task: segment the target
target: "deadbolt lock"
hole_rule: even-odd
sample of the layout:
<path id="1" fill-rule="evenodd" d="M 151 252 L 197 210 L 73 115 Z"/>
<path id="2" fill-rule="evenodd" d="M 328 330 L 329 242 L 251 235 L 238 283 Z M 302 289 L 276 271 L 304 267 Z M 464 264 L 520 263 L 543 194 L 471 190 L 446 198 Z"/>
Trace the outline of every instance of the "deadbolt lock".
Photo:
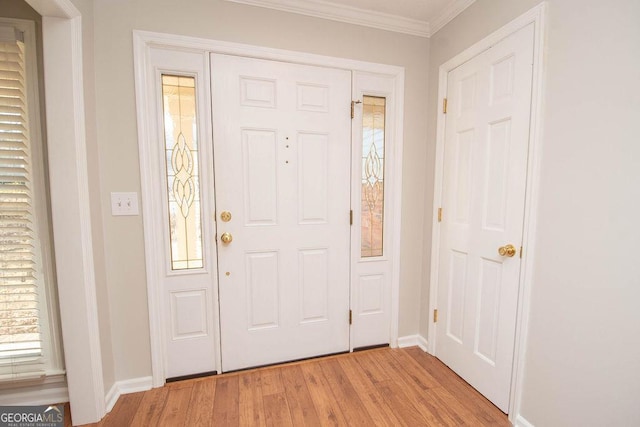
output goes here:
<path id="1" fill-rule="evenodd" d="M 220 215 L 220 219 L 224 222 L 228 222 L 230 221 L 232 217 L 231 213 L 227 211 L 223 211 Z"/>

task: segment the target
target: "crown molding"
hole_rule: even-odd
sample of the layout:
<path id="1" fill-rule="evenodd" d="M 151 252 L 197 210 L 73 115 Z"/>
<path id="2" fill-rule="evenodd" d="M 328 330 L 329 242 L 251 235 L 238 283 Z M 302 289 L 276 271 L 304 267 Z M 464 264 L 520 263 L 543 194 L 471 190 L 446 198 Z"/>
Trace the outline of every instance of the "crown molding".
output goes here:
<path id="1" fill-rule="evenodd" d="M 27 3 L 42 16 L 68 19 L 81 16 L 80 12 L 75 6 L 71 0 L 26 0 Z"/>
<path id="2" fill-rule="evenodd" d="M 441 13 L 435 17 L 429 22 L 430 30 L 428 37 L 434 34 L 475 2 L 475 0 L 456 0 L 447 7 L 441 11 Z"/>
<path id="3" fill-rule="evenodd" d="M 431 36 L 430 26 L 428 22 L 352 7 L 320 0 L 225 0 L 231 2 L 267 8 L 337 21 L 401 33 L 424 37 Z M 470 0 L 463 0 L 464 3 Z"/>

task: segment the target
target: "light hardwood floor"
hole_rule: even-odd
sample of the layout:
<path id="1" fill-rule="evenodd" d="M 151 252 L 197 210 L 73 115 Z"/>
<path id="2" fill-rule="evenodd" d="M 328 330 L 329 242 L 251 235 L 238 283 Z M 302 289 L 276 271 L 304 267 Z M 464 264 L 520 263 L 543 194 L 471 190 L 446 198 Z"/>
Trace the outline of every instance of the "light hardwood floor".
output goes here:
<path id="1" fill-rule="evenodd" d="M 192 380 L 170 383 L 161 388 L 121 396 L 113 409 L 97 426 L 285 426 L 372 426 L 377 425 L 400 426 L 510 426 L 506 415 L 493 405 L 439 361 L 418 348 L 377 349 Z"/>

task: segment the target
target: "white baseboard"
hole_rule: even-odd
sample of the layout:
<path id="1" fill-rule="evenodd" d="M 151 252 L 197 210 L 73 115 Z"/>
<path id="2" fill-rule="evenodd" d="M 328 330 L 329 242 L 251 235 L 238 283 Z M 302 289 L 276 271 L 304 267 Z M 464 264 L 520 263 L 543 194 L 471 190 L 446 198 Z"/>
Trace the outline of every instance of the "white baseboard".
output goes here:
<path id="1" fill-rule="evenodd" d="M 111 411 L 115 405 L 119 397 L 124 394 L 150 390 L 152 387 L 152 377 L 143 377 L 120 381 L 115 382 L 105 397 L 106 407 L 107 413 Z"/>
<path id="2" fill-rule="evenodd" d="M 401 348 L 416 346 L 420 347 L 423 351 L 427 352 L 428 344 L 426 339 L 420 335 L 416 334 L 417 335 L 413 335 L 401 337 L 398 338 L 398 347 Z"/>
<path id="3" fill-rule="evenodd" d="M 112 410 L 120 395 L 118 386 L 117 382 L 112 385 L 112 386 L 105 396 L 105 403 L 106 411 L 107 413 L 111 411 Z"/>
<path id="4" fill-rule="evenodd" d="M 428 342 L 423 336 L 419 335 L 418 336 L 418 345 L 424 352 L 428 352 Z"/>
<path id="5" fill-rule="evenodd" d="M 534 425 L 528 421 L 521 415 L 517 415 L 516 419 L 515 420 L 514 427 L 534 427 Z"/>

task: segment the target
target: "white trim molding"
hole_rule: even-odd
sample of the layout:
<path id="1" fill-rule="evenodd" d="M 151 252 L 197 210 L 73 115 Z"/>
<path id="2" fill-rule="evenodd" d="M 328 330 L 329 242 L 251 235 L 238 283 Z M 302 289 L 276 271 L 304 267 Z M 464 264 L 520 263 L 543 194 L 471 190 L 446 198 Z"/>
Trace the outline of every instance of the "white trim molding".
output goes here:
<path id="1" fill-rule="evenodd" d="M 120 381 L 115 382 L 105 397 L 105 404 L 107 413 L 112 410 L 120 396 L 126 394 L 151 390 L 153 387 L 152 377 L 148 376 L 149 377 L 143 377 Z"/>
<path id="2" fill-rule="evenodd" d="M 433 35 L 456 17 L 475 2 L 475 0 L 455 0 L 455 1 L 443 10 L 442 10 L 440 14 L 429 22 L 430 26 L 430 32 L 429 37 Z"/>
<path id="3" fill-rule="evenodd" d="M 509 409 L 510 418 L 512 422 L 519 412 L 521 403 L 529 315 L 530 297 L 533 280 L 532 266 L 535 249 L 535 232 L 539 194 L 540 164 L 542 145 L 542 114 L 543 102 L 545 23 L 547 5 L 544 1 L 440 66 L 439 79 L 438 99 L 446 98 L 448 73 L 510 35 L 530 24 L 534 24 L 534 56 L 529 144 L 528 168 L 523 240 L 523 253 L 519 287 L 513 369 L 512 373 Z M 442 181 L 444 158 L 445 117 L 443 112 L 439 109 L 436 134 L 436 158 L 433 209 L 429 313 L 437 308 L 440 229 L 437 212 L 442 196 Z M 429 352 L 434 355 L 436 350 L 436 326 L 431 317 L 428 326 Z"/>
<path id="4" fill-rule="evenodd" d="M 531 423 L 522 416 L 518 414 L 515 419 L 514 423 L 514 427 L 534 427 L 534 424 Z"/>
<path id="5" fill-rule="evenodd" d="M 317 0 L 226 0 L 226 1 L 271 9 L 352 24 L 428 38 L 472 4 L 476 0 L 456 0 L 450 3 L 443 9 L 430 21 L 419 20 L 397 15 L 379 12 L 371 10 L 349 6 L 331 1 Z"/>
<path id="6" fill-rule="evenodd" d="M 530 175 L 525 202 L 526 208 L 523 229 L 523 245 L 524 255 L 522 259 L 516 332 L 514 350 L 514 366 L 512 376 L 509 414 L 513 417 L 517 415 L 522 421 L 526 421 L 520 415 L 524 377 L 526 349 L 528 338 L 531 292 L 534 285 L 533 271 L 535 251 L 538 205 L 540 196 L 541 164 L 542 155 L 544 94 L 545 72 L 546 68 L 545 57 L 547 2 L 544 1 L 519 18 L 535 25 L 534 42 L 534 61 L 532 87 L 532 103 L 530 123 L 530 141 L 528 165 Z"/>
<path id="7" fill-rule="evenodd" d="M 320 0 L 226 0 L 231 2 L 266 8 L 341 22 L 423 37 L 429 37 L 431 34 L 428 22 L 354 7 Z"/>
<path id="8" fill-rule="evenodd" d="M 165 382 L 165 348 L 162 318 L 162 301 L 160 293 L 155 289 L 155 284 L 161 281 L 160 271 L 156 266 L 162 260 L 157 260 L 154 251 L 145 250 L 145 257 L 149 319 L 152 374 L 152 387 L 162 387 Z M 152 111 L 153 105 L 148 101 L 146 80 L 149 61 L 148 51 L 150 47 L 148 43 L 139 39 L 138 33 L 134 32 L 134 66 L 137 113 L 137 123 L 140 155 L 145 155 L 151 148 L 144 148 L 148 143 L 150 132 L 148 128 L 147 112 Z M 157 174 L 152 162 L 147 166 L 140 169 L 142 190 L 141 194 L 145 248 L 161 247 L 162 237 L 150 231 L 155 229 L 153 215 L 155 198 L 148 194 L 145 189 L 151 188 Z"/>
<path id="9" fill-rule="evenodd" d="M 154 211 L 157 183 L 154 179 L 158 165 L 154 166 L 150 142 L 151 128 L 156 122 L 150 122 L 148 113 L 152 107 L 148 98 L 149 83 L 148 72 L 150 65 L 149 53 L 152 48 L 208 53 L 217 53 L 301 64 L 336 68 L 354 71 L 371 73 L 392 78 L 394 82 L 394 93 L 396 100 L 394 114 L 399 124 L 394 130 L 393 167 L 398 173 L 394 179 L 393 198 L 391 205 L 394 221 L 393 227 L 394 235 L 390 250 L 391 253 L 398 254 L 400 247 L 400 231 L 402 179 L 403 131 L 402 121 L 404 110 L 404 68 L 395 66 L 367 62 L 236 43 L 160 33 L 156 33 L 134 30 L 133 37 L 136 101 L 137 107 L 138 139 L 140 158 L 144 234 L 145 238 L 145 248 L 158 247 L 162 239 L 153 232 L 157 226 Z M 157 288 L 163 269 L 159 267 L 164 265 L 158 258 L 156 251 L 146 250 L 145 254 L 149 316 L 153 387 L 162 387 L 165 382 L 165 368 L 164 321 L 162 315 L 160 292 Z M 397 346 L 399 308 L 400 256 L 393 256 L 391 262 L 391 315 L 390 346 Z M 220 334 L 218 322 L 214 334 L 219 338 Z M 218 304 L 218 296 L 214 295 L 215 304 Z"/>
<path id="10" fill-rule="evenodd" d="M 428 352 L 428 342 L 425 338 L 418 334 L 415 335 L 405 336 L 398 338 L 398 348 L 405 348 L 410 347 L 417 346 L 425 352 Z"/>
<path id="11" fill-rule="evenodd" d="M 42 405 L 69 402 L 69 394 L 64 373 L 60 374 L 50 375 L 41 380 L 26 382 L 18 387 L 6 388 L 8 384 L 3 384 L 0 390 L 0 394 L 2 405 L 12 405 L 21 406 Z"/>
<path id="12" fill-rule="evenodd" d="M 82 19 L 79 11 L 70 0 L 26 0 L 42 17 L 43 45 L 47 133 L 52 217 L 59 302 L 69 399 L 75 424 L 85 424 L 99 421 L 105 414 L 104 389 L 102 371 L 102 359 L 98 318 L 87 165 L 84 102 L 82 35 Z"/>

